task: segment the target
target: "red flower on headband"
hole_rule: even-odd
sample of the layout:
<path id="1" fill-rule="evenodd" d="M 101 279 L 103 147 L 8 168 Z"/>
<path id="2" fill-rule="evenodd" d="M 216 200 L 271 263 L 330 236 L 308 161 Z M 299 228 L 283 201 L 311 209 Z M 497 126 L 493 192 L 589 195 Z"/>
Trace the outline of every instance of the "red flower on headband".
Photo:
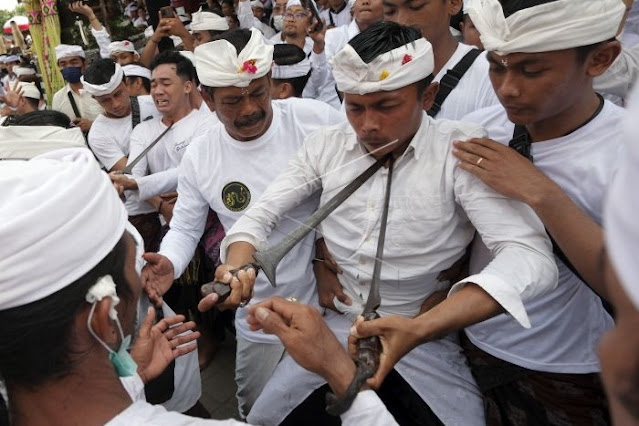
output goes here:
<path id="1" fill-rule="evenodd" d="M 256 61 L 255 59 L 252 59 L 245 61 L 239 71 L 242 72 L 246 72 L 250 74 L 255 74 L 258 70 L 257 66 L 255 66 Z"/>
<path id="2" fill-rule="evenodd" d="M 412 61 L 413 59 L 413 57 L 411 55 L 407 54 L 405 54 L 402 60 L 402 65 L 404 65 Z"/>

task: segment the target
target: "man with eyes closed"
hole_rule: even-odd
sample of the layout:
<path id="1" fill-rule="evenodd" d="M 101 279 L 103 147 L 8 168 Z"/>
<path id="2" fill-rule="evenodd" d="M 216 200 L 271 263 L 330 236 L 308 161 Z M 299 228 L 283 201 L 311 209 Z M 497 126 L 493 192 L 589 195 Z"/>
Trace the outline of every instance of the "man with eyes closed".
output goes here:
<path id="1" fill-rule="evenodd" d="M 295 98 L 271 101 L 271 70 L 273 46 L 266 44 L 259 30 L 238 29 L 226 32 L 216 40 L 195 48 L 196 67 L 204 98 L 214 104 L 219 123 L 191 143 L 179 167 L 178 187 L 179 197 L 173 213 L 171 228 L 163 240 L 159 252 L 145 255 L 149 265 L 143 272 L 143 278 L 148 288 L 160 297 L 168 290 L 173 280 L 181 275 L 188 263 L 203 232 L 209 208 L 216 212 L 226 232 L 255 203 L 272 180 L 287 166 L 289 159 L 296 154 L 306 136 L 318 128 L 342 122 L 344 118 L 341 113 L 323 102 Z M 241 271 L 231 282 L 232 293 L 226 301 L 217 306 L 222 309 L 232 309 L 261 301 L 273 295 L 294 296 L 302 303 L 318 306 L 311 261 L 315 235 L 311 234 L 282 260 L 277 288 L 273 289 L 261 273 L 252 294 L 238 292 L 239 280 L 245 281 L 249 275 L 255 278 L 255 270 Z M 236 314 L 237 347 L 236 376 L 240 414 L 245 417 L 284 353 L 284 347 L 279 341 L 263 333 L 249 330 L 246 309 L 239 309 Z M 301 204 L 281 222 L 269 243 L 274 244 L 303 221 L 317 208 L 318 200 L 314 199 Z M 232 280 L 221 266 L 216 273 L 216 279 L 227 282 Z"/>

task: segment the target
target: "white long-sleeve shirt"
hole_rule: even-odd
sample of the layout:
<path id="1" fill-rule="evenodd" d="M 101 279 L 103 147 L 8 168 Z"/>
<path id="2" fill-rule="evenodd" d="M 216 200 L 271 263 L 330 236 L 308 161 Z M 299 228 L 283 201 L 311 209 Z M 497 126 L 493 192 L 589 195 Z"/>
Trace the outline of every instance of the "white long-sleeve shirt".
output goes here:
<path id="1" fill-rule="evenodd" d="M 105 27 L 98 31 L 91 26 L 91 33 L 95 39 L 98 45 L 100 53 L 101 58 L 106 58 L 106 59 L 110 58 L 110 52 L 108 47 L 111 42 L 111 38 L 108 32 Z"/>
<path id="2" fill-rule="evenodd" d="M 251 2 L 249 1 L 243 0 L 239 2 L 237 8 L 237 16 L 240 23 L 240 28 L 247 29 L 253 27 L 259 30 L 264 35 L 265 39 L 269 39 L 276 34 L 275 30 L 255 17 L 252 11 Z"/>
<path id="3" fill-rule="evenodd" d="M 360 29 L 355 19 L 353 19 L 349 25 L 344 25 L 329 29 L 326 31 L 325 40 L 325 49 L 327 60 L 329 60 L 343 48 L 354 37 L 360 33 Z"/>

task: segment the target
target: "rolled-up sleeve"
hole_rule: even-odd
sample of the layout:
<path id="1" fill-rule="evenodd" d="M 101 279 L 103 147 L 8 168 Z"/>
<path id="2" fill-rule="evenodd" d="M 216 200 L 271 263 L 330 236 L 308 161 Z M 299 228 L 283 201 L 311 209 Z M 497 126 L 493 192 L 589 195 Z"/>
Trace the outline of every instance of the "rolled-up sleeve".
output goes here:
<path id="1" fill-rule="evenodd" d="M 359 392 L 348 411 L 341 415 L 342 424 L 345 426 L 351 425 L 384 426 L 390 426 L 398 424 L 379 397 L 374 391 L 370 390 Z"/>

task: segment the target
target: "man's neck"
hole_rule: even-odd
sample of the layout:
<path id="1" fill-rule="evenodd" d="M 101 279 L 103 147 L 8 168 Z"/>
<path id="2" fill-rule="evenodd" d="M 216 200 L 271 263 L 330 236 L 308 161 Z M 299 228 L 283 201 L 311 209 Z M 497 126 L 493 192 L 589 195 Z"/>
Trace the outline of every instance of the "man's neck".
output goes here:
<path id="1" fill-rule="evenodd" d="M 435 40 L 429 40 L 433 46 L 434 66 L 433 75 L 437 75 L 454 54 L 459 43 L 449 31 L 439 39 Z"/>
<path id="2" fill-rule="evenodd" d="M 601 101 L 595 92 L 591 89 L 573 103 L 573 106 L 553 116 L 526 126 L 526 128 L 533 142 L 545 141 L 565 136 L 581 126 L 593 117 L 600 105 Z"/>
<path id="3" fill-rule="evenodd" d="M 189 101 L 187 99 L 187 103 L 183 105 L 177 110 L 170 114 L 163 115 L 162 122 L 166 125 L 174 124 L 187 116 L 191 113 L 193 109 Z"/>
<path id="4" fill-rule="evenodd" d="M 374 22 L 364 22 L 355 20 L 355 22 L 360 32 L 362 32 L 368 29 Z"/>
<path id="5" fill-rule="evenodd" d="M 76 82 L 78 83 L 69 83 L 69 85 L 73 92 L 80 94 L 79 93 L 82 88 L 83 90 L 83 84 L 80 82 Z"/>
<path id="6" fill-rule="evenodd" d="M 295 45 L 299 47 L 300 49 L 304 50 L 305 45 L 306 41 L 305 39 L 305 35 L 301 35 L 295 34 L 293 35 L 286 35 L 285 38 L 286 43 Z"/>
<path id="7" fill-rule="evenodd" d="M 335 14 L 339 13 L 344 10 L 344 9 L 346 6 L 346 2 L 343 2 L 341 5 L 334 9 L 331 6 L 330 10 Z"/>

